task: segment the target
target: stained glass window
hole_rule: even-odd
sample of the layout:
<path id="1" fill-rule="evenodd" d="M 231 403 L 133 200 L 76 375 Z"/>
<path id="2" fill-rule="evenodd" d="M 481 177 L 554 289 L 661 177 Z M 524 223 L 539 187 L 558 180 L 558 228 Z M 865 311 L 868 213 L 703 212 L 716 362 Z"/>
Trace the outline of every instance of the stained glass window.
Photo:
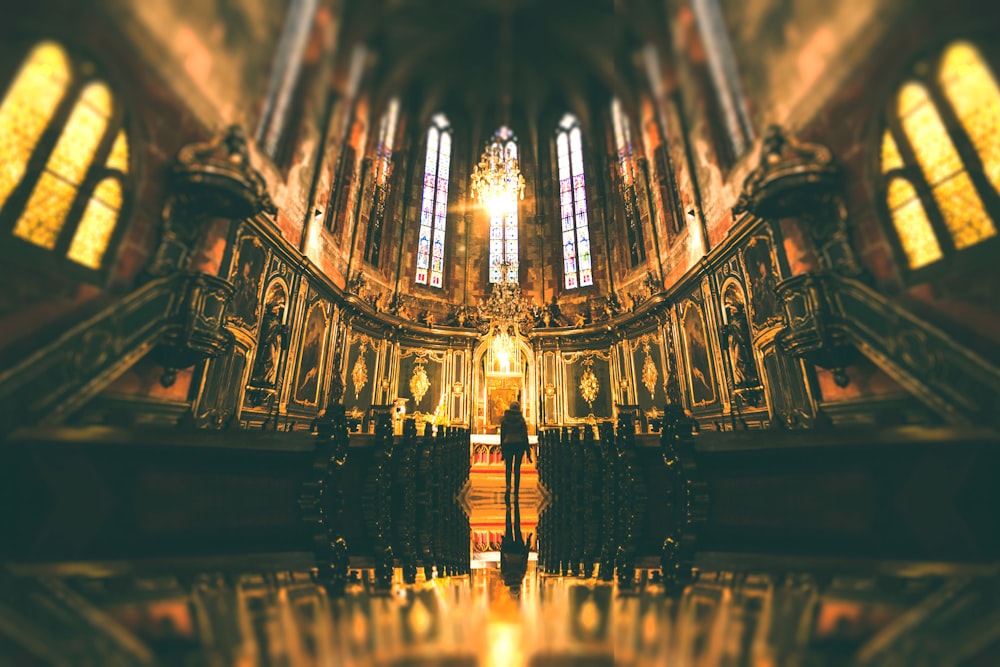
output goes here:
<path id="1" fill-rule="evenodd" d="M 612 116 L 621 183 L 626 227 L 631 265 L 635 267 L 645 260 L 646 254 L 642 231 L 641 218 L 638 207 L 638 198 L 636 193 L 635 162 L 629 118 L 624 112 L 617 97 L 612 99 Z"/>
<path id="2" fill-rule="evenodd" d="M 691 6 L 703 45 L 716 102 L 730 142 L 733 157 L 737 158 L 743 154 L 753 142 L 753 133 L 745 103 L 740 87 L 736 61 L 722 11 L 717 0 L 692 0 Z"/>
<path id="3" fill-rule="evenodd" d="M 389 184 L 389 177 L 391 173 L 393 148 L 399 111 L 399 103 L 397 98 L 392 98 L 380 121 L 374 160 L 374 190 L 365 246 L 365 259 L 374 265 L 379 263 Z"/>
<path id="4" fill-rule="evenodd" d="M 296 119 L 293 113 L 297 96 L 301 96 L 304 91 L 300 90 L 300 81 L 303 77 L 303 64 L 311 30 L 318 5 L 318 0 L 291 0 L 287 11 L 285 23 L 278 45 L 264 106 L 256 136 L 257 143 L 265 153 L 280 163 L 285 162 Z"/>
<path id="5" fill-rule="evenodd" d="M 558 165 L 562 240 L 564 263 L 564 285 L 566 289 L 593 285 L 592 259 L 589 232 L 585 178 L 582 151 L 582 137 L 579 122 L 573 114 L 565 114 L 559 124 L 556 137 Z"/>
<path id="6" fill-rule="evenodd" d="M 489 283 L 501 283 L 503 272 L 502 266 L 505 262 L 509 267 L 507 278 L 508 282 L 514 283 L 518 282 L 519 257 L 518 252 L 518 212 L 516 205 L 506 210 L 491 209 L 489 245 Z M 509 157 L 518 158 L 517 138 L 509 127 L 502 126 L 494 133 L 503 143 L 505 154 Z"/>
<path id="7" fill-rule="evenodd" d="M 8 229 L 15 239 L 62 256 L 88 269 L 100 270 L 105 263 L 108 248 L 119 219 L 123 201 L 122 180 L 128 171 L 129 145 L 111 92 L 105 83 L 82 75 L 60 45 L 45 41 L 32 49 L 7 89 L 0 108 L 0 227 Z M 47 134 L 54 139 L 41 142 L 61 107 L 68 112 L 58 132 Z M 26 165 L 34 155 L 44 159 L 42 170 L 27 174 Z"/>
<path id="8" fill-rule="evenodd" d="M 416 283 L 442 288 L 449 176 L 451 151 L 451 129 L 447 119 L 443 114 L 436 114 L 432 119 L 431 127 L 428 131 L 417 256 Z"/>
<path id="9" fill-rule="evenodd" d="M 900 87 L 890 112 L 890 124 L 883 136 L 881 151 L 882 172 L 886 178 L 886 200 L 898 241 L 910 270 L 918 269 L 942 259 L 950 252 L 964 249 L 996 236 L 997 228 L 987 202 L 996 202 L 1000 176 L 1000 92 L 995 78 L 975 47 L 967 42 L 957 42 L 946 48 L 935 69 L 924 64 L 915 70 L 921 72 Z M 923 72 L 936 72 L 935 76 L 923 76 Z"/>

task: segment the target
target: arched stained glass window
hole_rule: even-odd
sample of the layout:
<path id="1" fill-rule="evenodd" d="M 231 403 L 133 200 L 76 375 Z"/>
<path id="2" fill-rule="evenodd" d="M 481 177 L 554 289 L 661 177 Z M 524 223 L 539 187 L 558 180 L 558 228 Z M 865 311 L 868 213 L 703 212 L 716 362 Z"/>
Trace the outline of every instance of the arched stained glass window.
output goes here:
<path id="1" fill-rule="evenodd" d="M 42 249 L 69 260 L 74 265 L 97 272 L 106 266 L 110 244 L 119 220 L 124 198 L 123 181 L 128 172 L 129 144 L 122 126 L 122 115 L 107 84 L 83 73 L 59 44 L 44 41 L 33 48 L 7 88 L 0 111 L 0 228 L 7 229 L 16 242 L 4 247 Z M 29 160 L 39 164 L 41 169 L 28 171 Z M 55 122 L 60 124 L 58 132 L 46 132 Z"/>
<path id="2" fill-rule="evenodd" d="M 392 98 L 380 121 L 374 160 L 374 190 L 365 246 L 365 259 L 372 264 L 378 265 L 380 257 L 388 191 L 392 164 L 393 143 L 395 138 L 399 109 L 398 99 Z"/>
<path id="3" fill-rule="evenodd" d="M 736 61 L 719 0 L 692 0 L 691 5 L 703 44 L 716 102 L 728 139 L 731 158 L 738 159 L 753 143 L 754 135 L 740 86 Z"/>
<path id="4" fill-rule="evenodd" d="M 436 114 L 432 119 L 431 126 L 428 130 L 417 258 L 416 282 L 438 288 L 442 287 L 446 225 L 452 135 L 448 119 L 442 114 Z"/>
<path id="5" fill-rule="evenodd" d="M 963 41 L 950 44 L 935 64 L 924 62 L 914 69 L 914 75 L 901 86 L 888 113 L 887 127 L 883 134 L 880 154 L 886 201 L 900 249 L 910 271 L 920 269 L 997 235 L 996 212 L 1000 203 L 1000 94 L 995 77 L 973 44 Z"/>
<path id="6" fill-rule="evenodd" d="M 296 102 L 305 92 L 300 85 L 303 78 L 304 59 L 319 0 L 291 0 L 286 15 L 285 23 L 278 45 L 262 115 L 257 130 L 256 139 L 263 152 L 283 166 L 288 160 L 291 153 L 290 147 L 296 130 L 295 126 L 300 119 L 295 111 Z"/>
<path id="7" fill-rule="evenodd" d="M 556 134 L 562 231 L 562 243 L 564 259 L 564 285 L 566 289 L 593 285 L 592 259 L 590 243 L 585 180 L 582 150 L 582 137 L 579 122 L 573 114 L 565 114 L 560 122 Z"/>
<path id="8" fill-rule="evenodd" d="M 518 251 L 518 213 L 516 201 L 514 206 L 491 209 L 490 225 L 489 276 L 489 283 L 501 283 L 503 272 L 503 264 L 508 264 L 507 282 L 518 283 L 519 256 Z M 505 156 L 518 159 L 517 138 L 509 127 L 501 126 L 495 133 L 495 137 L 499 138 L 503 145 Z"/>
<path id="9" fill-rule="evenodd" d="M 638 207 L 638 197 L 636 193 L 635 162 L 631 132 L 629 120 L 617 98 L 612 99 L 612 116 L 624 207 L 625 223 L 628 239 L 631 267 L 637 266 L 646 259 L 646 253 L 642 230 L 641 218 Z"/>

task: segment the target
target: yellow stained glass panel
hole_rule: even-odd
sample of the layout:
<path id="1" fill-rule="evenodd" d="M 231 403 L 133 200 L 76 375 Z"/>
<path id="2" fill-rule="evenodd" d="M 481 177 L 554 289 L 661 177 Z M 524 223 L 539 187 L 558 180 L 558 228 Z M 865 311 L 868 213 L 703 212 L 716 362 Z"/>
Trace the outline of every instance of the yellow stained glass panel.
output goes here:
<path id="1" fill-rule="evenodd" d="M 995 78 L 974 47 L 966 42 L 960 42 L 949 47 L 942 59 L 939 78 L 943 90 L 981 159 L 987 179 L 1000 192 L 1000 91 Z"/>
<path id="2" fill-rule="evenodd" d="M 106 119 L 110 119 L 112 112 L 112 97 L 108 87 L 100 83 L 96 83 L 87 86 L 81 95 L 81 101 L 92 109 L 96 113 Z"/>
<path id="3" fill-rule="evenodd" d="M 984 208 L 983 204 L 967 173 L 963 171 L 933 188 L 933 194 L 943 215 L 945 223 L 951 235 L 956 249 L 961 249 L 975 244 L 996 234 L 996 227 Z"/>
<path id="4" fill-rule="evenodd" d="M 887 173 L 894 169 L 900 169 L 904 167 L 903 161 L 896 144 L 889 130 L 886 130 L 883 135 L 882 150 L 882 172 Z"/>
<path id="5" fill-rule="evenodd" d="M 81 184 L 91 164 L 95 152 L 107 128 L 108 118 L 95 110 L 91 104 L 78 103 L 73 110 L 54 149 L 46 168 L 69 182 L 77 185 Z M 107 90 L 103 84 L 90 84 L 81 97 L 100 97 Z"/>
<path id="6" fill-rule="evenodd" d="M 120 171 L 124 174 L 128 173 L 129 146 L 124 130 L 120 130 L 117 135 L 105 165 L 107 169 Z"/>
<path id="7" fill-rule="evenodd" d="M 911 184 L 903 178 L 896 178 L 890 183 L 888 196 L 890 201 L 897 201 L 901 204 L 892 210 L 893 222 L 902 247 L 906 255 L 910 269 L 919 268 L 942 258 L 942 252 L 931 224 L 921 202 Z"/>
<path id="8" fill-rule="evenodd" d="M 27 162 L 65 92 L 70 74 L 68 60 L 62 48 L 50 41 L 35 46 L 16 75 L 0 105 L 0 208 L 23 178 Z"/>
<path id="9" fill-rule="evenodd" d="M 937 111 L 927 96 L 926 92 L 920 85 L 910 83 L 903 88 L 911 90 L 904 95 L 910 99 L 919 94 L 924 99 L 921 103 L 913 107 L 906 116 L 901 115 L 900 120 L 926 179 L 932 187 L 964 168 L 957 151 L 956 151 Z M 900 98 L 904 97 L 902 92 Z"/>
<path id="10" fill-rule="evenodd" d="M 66 217 L 75 197 L 77 188 L 46 171 L 41 176 L 24 211 L 14 227 L 14 235 L 49 250 L 54 248 Z"/>
<path id="11" fill-rule="evenodd" d="M 914 82 L 910 82 L 902 86 L 897 97 L 897 114 L 901 117 L 908 115 L 918 107 L 928 102 L 929 98 L 923 86 Z"/>
<path id="12" fill-rule="evenodd" d="M 99 269 L 118 218 L 122 200 L 122 192 L 118 180 L 114 178 L 105 178 L 97 187 L 84 212 L 69 249 L 67 256 L 72 260 L 94 269 Z"/>
<path id="13" fill-rule="evenodd" d="M 14 228 L 14 235 L 48 249 L 54 247 L 76 193 L 76 188 L 82 183 L 107 126 L 107 119 L 98 114 L 91 105 L 78 102 L 71 113 L 55 146 L 43 173 Z M 107 89 L 103 84 L 90 84 L 82 96 L 101 99 L 100 89 Z"/>

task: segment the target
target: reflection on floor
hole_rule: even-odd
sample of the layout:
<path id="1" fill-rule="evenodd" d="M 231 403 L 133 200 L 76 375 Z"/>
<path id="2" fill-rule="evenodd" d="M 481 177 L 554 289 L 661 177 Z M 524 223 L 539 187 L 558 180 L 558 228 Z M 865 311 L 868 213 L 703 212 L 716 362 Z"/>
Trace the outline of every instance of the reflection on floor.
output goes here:
<path id="1" fill-rule="evenodd" d="M 651 572 L 640 572 L 640 584 L 626 596 L 613 585 L 589 580 L 539 575 L 530 565 L 519 597 L 514 597 L 496 568 L 479 568 L 467 576 L 435 579 L 404 587 L 400 570 L 392 593 L 376 594 L 368 572 L 362 572 L 343 599 L 331 599 L 303 573 L 235 579 L 201 577 L 187 585 L 173 580 L 75 580 L 43 584 L 64 604 L 93 604 L 101 610 L 89 617 L 93 625 L 69 633 L 53 624 L 52 633 L 67 640 L 85 639 L 95 658 L 71 664 L 110 664 L 108 649 L 123 637 L 137 637 L 162 663 L 182 665 L 333 665 L 356 666 L 453 665 L 492 667 L 580 665 L 866 665 L 963 664 L 964 655 L 992 655 L 988 645 L 1000 639 L 1000 612 L 994 603 L 1000 593 L 996 580 L 969 580 L 741 575 L 706 573 L 677 599 L 666 598 Z M 135 651 L 117 664 L 149 664 L 151 656 Z M 53 644 L 54 655 L 66 644 Z"/>
<path id="2" fill-rule="evenodd" d="M 501 542 L 506 529 L 505 469 L 502 461 L 471 466 L 470 487 L 467 497 L 472 537 L 472 568 L 499 564 Z M 523 462 L 521 470 L 521 479 L 519 499 L 520 517 L 520 526 L 526 540 L 531 539 L 533 561 L 537 555 L 535 536 L 542 496 L 538 483 L 537 471 L 533 463 Z"/>

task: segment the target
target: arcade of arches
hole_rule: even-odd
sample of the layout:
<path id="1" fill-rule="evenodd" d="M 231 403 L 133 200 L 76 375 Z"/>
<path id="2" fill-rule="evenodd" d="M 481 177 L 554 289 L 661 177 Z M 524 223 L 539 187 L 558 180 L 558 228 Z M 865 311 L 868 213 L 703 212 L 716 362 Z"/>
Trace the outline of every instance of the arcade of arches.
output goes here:
<path id="1" fill-rule="evenodd" d="M 0 248 L 6 283 L 0 305 L 0 664 L 103 665 L 766 665 L 996 664 L 1000 658 L 1000 490 L 1000 295 L 995 254 L 1000 246 L 1000 10 L 967 0 L 545 0 L 96 0 L 38 0 L 5 10 L 0 54 Z M 528 427 L 528 451 L 511 490 L 499 426 L 516 401 Z"/>

